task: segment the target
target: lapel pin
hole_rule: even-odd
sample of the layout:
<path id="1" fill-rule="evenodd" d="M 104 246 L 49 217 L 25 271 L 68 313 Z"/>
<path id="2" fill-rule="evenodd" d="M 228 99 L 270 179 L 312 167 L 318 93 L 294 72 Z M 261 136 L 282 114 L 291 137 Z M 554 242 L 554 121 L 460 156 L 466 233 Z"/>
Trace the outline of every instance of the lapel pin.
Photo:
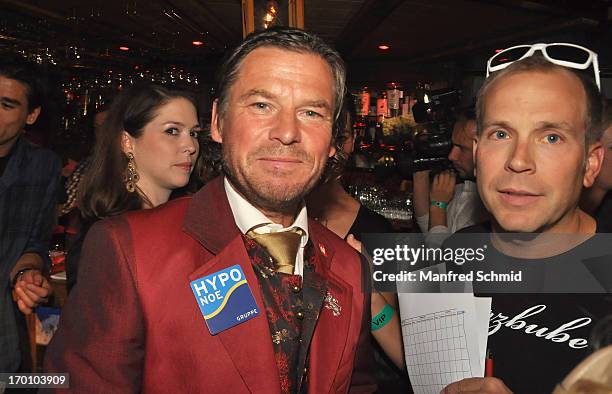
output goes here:
<path id="1" fill-rule="evenodd" d="M 323 244 L 319 243 L 319 248 L 321 253 L 326 257 L 327 257 L 327 254 L 326 249 Z"/>
<path id="2" fill-rule="evenodd" d="M 340 315 L 342 308 L 339 304 L 337 299 L 333 297 L 331 293 L 328 290 L 327 292 L 324 299 L 324 306 L 332 311 L 333 316 L 340 316 Z"/>

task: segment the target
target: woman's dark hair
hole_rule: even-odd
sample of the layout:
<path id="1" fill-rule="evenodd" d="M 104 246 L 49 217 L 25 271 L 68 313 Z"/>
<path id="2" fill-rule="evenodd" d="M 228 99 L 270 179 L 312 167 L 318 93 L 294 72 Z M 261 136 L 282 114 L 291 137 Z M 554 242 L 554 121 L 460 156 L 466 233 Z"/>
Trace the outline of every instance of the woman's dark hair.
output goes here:
<path id="1" fill-rule="evenodd" d="M 341 111 L 339 116 L 334 125 L 334 134 L 336 137 L 334 141 L 334 145 L 336 149 L 336 153 L 327 162 L 325 171 L 323 175 L 323 181 L 326 182 L 337 178 L 343 174 L 349 162 L 349 155 L 342 149 L 347 139 L 355 137 L 355 131 L 353 127 L 356 117 L 356 113 L 353 96 L 348 91 L 344 97 Z"/>
<path id="2" fill-rule="evenodd" d="M 223 173 L 222 167 L 223 163 L 222 146 L 221 144 L 214 141 L 208 136 L 199 139 L 200 153 L 199 158 L 194 167 L 190 181 L 187 187 L 187 191 L 193 193 L 198 190 L 209 181 L 217 177 Z"/>
<path id="3" fill-rule="evenodd" d="M 79 187 L 78 196 L 78 203 L 83 217 L 90 222 L 103 218 L 120 214 L 127 211 L 141 209 L 148 201 L 145 195 L 137 188 L 137 192 L 129 193 L 123 180 L 123 175 L 127 166 L 128 160 L 121 147 L 121 141 L 123 130 L 133 137 L 138 138 L 142 135 L 144 127 L 155 117 L 159 108 L 173 99 L 182 98 L 189 100 L 198 109 L 194 98 L 188 92 L 173 90 L 157 85 L 148 84 L 128 88 L 120 93 L 114 100 L 104 123 L 101 127 L 100 138 L 96 140 L 90 166 Z"/>

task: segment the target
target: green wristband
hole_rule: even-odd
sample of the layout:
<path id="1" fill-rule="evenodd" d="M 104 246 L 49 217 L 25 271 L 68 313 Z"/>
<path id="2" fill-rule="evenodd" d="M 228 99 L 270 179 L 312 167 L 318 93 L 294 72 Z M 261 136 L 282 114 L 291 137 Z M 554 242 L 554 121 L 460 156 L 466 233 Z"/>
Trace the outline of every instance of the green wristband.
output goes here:
<path id="1" fill-rule="evenodd" d="M 377 315 L 372 318 L 371 325 L 371 331 L 375 331 L 380 329 L 390 322 L 394 313 L 394 309 L 387 303 L 382 310 Z"/>
<path id="2" fill-rule="evenodd" d="M 430 204 L 430 206 L 434 206 L 439 208 L 442 209 L 446 210 L 448 206 L 448 203 L 440 201 L 432 200 Z"/>

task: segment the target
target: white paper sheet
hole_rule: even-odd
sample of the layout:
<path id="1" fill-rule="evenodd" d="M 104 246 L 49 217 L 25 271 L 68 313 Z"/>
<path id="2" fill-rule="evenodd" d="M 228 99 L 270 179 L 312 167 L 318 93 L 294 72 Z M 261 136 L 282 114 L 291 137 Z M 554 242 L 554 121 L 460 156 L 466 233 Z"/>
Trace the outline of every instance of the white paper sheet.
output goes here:
<path id="1" fill-rule="evenodd" d="M 477 324 L 478 334 L 477 334 L 479 350 L 479 359 L 483 363 L 486 357 L 488 334 L 492 301 L 492 298 L 488 297 L 474 297 L 475 307 L 477 319 Z M 485 370 L 485 365 L 483 364 L 482 367 L 482 376 L 484 376 Z"/>
<path id="2" fill-rule="evenodd" d="M 469 377 L 483 377 L 491 299 L 475 298 L 472 293 L 447 293 L 443 294 L 423 293 L 411 293 L 409 294 L 398 294 L 399 300 L 402 330 L 407 369 L 415 394 L 438 394 L 447 384 Z"/>

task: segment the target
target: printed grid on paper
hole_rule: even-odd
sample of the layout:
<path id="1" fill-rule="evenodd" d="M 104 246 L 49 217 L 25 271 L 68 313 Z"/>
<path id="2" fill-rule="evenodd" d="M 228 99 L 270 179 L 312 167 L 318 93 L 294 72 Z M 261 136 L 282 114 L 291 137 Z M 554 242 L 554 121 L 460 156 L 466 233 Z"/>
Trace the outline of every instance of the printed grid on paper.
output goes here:
<path id="1" fill-rule="evenodd" d="M 464 311 L 452 309 L 414 317 L 402 320 L 402 328 L 407 369 L 412 386 L 415 394 L 423 394 L 438 393 L 448 384 L 471 376 L 469 359 L 469 355 L 464 327 Z"/>

